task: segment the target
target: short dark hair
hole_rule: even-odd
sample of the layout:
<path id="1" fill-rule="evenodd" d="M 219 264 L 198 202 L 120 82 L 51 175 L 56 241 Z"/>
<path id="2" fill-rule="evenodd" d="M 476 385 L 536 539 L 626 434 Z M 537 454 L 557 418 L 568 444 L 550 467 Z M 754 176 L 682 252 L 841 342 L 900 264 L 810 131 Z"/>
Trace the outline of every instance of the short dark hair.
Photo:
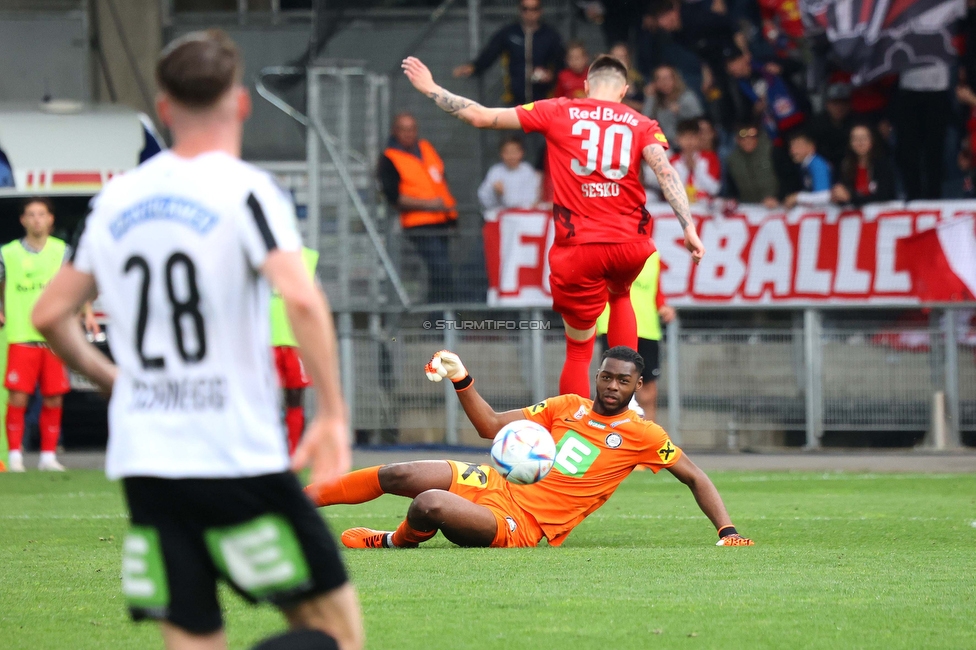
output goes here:
<path id="1" fill-rule="evenodd" d="M 608 55 L 602 54 L 596 58 L 590 66 L 587 75 L 588 79 L 592 79 L 595 75 L 607 72 L 619 74 L 623 82 L 626 83 L 628 78 L 628 72 L 626 67 L 617 59 Z"/>
<path id="2" fill-rule="evenodd" d="M 512 144 L 516 144 L 524 150 L 524 144 L 522 138 L 516 134 L 511 134 L 513 135 L 508 135 L 503 138 L 502 139 L 499 144 L 499 152 L 507 145 Z"/>
<path id="3" fill-rule="evenodd" d="M 55 212 L 53 201 L 49 198 L 45 197 L 31 197 L 21 201 L 21 207 L 20 216 L 26 214 L 27 209 L 31 204 L 38 203 L 44 205 L 50 214 L 54 216 Z"/>
<path id="4" fill-rule="evenodd" d="M 642 374 L 644 367 L 644 359 L 633 349 L 626 346 L 615 346 L 605 351 L 602 356 L 602 360 L 610 359 L 614 359 L 632 363 L 635 365 L 638 376 Z"/>
<path id="5" fill-rule="evenodd" d="M 810 132 L 801 128 L 795 130 L 788 134 L 787 139 L 789 143 L 791 143 L 796 140 L 801 139 L 805 140 L 816 147 L 816 142 Z"/>
<path id="6" fill-rule="evenodd" d="M 209 29 L 190 33 L 172 42 L 164 48 L 156 65 L 156 79 L 161 90 L 180 104 L 193 109 L 208 109 L 242 77 L 243 67 L 240 51 L 234 42 L 223 30 Z"/>
<path id="7" fill-rule="evenodd" d="M 700 124 L 697 118 L 690 118 L 688 119 L 684 119 L 679 121 L 676 127 L 676 132 L 679 134 L 693 133 L 698 134 L 701 130 Z"/>
<path id="8" fill-rule="evenodd" d="M 646 13 L 652 17 L 657 18 L 669 12 L 677 9 L 677 3 L 673 0 L 655 0 L 649 4 Z"/>

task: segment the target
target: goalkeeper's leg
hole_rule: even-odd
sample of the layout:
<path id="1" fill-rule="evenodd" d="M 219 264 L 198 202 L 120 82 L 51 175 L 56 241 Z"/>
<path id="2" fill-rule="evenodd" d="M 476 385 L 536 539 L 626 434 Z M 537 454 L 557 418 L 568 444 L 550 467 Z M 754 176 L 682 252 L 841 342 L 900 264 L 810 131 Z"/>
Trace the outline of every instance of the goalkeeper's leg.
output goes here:
<path id="1" fill-rule="evenodd" d="M 438 489 L 431 489 L 420 494 L 412 502 L 405 519 L 395 531 L 379 531 L 367 528 L 355 528 L 345 531 L 341 538 L 344 545 L 350 548 L 413 548 L 435 536 L 439 529 L 449 541 L 461 546 L 472 547 L 490 547 L 495 539 L 498 528 L 497 518 L 489 508 L 477 504 L 449 491 Z"/>
<path id="2" fill-rule="evenodd" d="M 392 494 L 412 498 L 430 489 L 449 490 L 453 479 L 453 474 L 449 461 L 440 461 L 418 461 L 377 466 L 354 471 L 345 475 L 337 482 L 329 484 L 312 484 L 305 488 L 306 493 L 318 507 L 339 504 L 357 504 L 373 500 L 384 494 Z"/>

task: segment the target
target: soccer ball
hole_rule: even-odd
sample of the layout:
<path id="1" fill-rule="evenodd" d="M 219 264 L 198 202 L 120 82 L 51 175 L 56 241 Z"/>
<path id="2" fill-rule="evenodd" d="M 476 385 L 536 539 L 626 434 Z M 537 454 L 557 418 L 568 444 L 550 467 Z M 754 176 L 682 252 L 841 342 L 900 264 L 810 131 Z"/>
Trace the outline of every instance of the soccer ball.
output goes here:
<path id="1" fill-rule="evenodd" d="M 519 420 L 508 424 L 499 431 L 494 438 L 490 454 L 491 462 L 498 472 L 510 482 L 521 485 L 533 484 L 546 476 L 552 468 L 556 452 L 555 445 L 550 433 L 543 426 L 528 420 Z"/>

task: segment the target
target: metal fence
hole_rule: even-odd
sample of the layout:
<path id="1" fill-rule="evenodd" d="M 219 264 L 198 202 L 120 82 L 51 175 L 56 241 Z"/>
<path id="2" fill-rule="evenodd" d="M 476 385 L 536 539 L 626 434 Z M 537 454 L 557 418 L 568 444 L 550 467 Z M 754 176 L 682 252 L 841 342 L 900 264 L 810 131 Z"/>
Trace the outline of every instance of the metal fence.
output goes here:
<path id="1" fill-rule="evenodd" d="M 882 444 L 888 435 L 941 448 L 958 446 L 976 435 L 976 346 L 954 319 L 941 318 L 941 327 L 822 326 L 822 312 L 808 311 L 795 319 L 792 327 L 746 328 L 683 328 L 679 319 L 670 324 L 662 346 L 657 418 L 680 444 L 701 449 L 791 446 L 819 447 L 830 435 L 830 444 L 846 444 L 868 431 Z M 451 388 L 426 381 L 422 368 L 436 350 L 448 348 L 458 352 L 477 382 L 478 390 L 496 410 L 516 409 L 558 392 L 558 378 L 564 356 L 564 339 L 557 315 L 547 312 L 472 311 L 416 315 L 416 322 L 400 322 L 397 327 L 376 333 L 356 332 L 350 338 L 357 363 L 350 397 L 357 434 L 361 443 L 408 443 L 483 444 L 461 411 Z M 598 349 L 590 372 L 595 375 L 599 357 Z"/>

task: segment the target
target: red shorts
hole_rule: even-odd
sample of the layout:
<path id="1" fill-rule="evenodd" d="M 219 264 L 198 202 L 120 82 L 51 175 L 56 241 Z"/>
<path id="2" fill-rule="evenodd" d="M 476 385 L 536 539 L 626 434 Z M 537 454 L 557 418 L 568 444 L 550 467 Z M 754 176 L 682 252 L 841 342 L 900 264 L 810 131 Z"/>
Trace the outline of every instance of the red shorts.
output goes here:
<path id="1" fill-rule="evenodd" d="M 479 465 L 455 461 L 448 461 L 452 469 L 452 480 L 450 491 L 473 503 L 483 506 L 491 511 L 496 521 L 496 534 L 490 546 L 494 548 L 501 547 L 535 547 L 544 536 L 543 531 L 533 516 L 522 508 L 512 499 L 508 482 L 488 465 Z"/>
<path id="2" fill-rule="evenodd" d="M 70 391 L 70 382 L 66 368 L 62 362 L 46 345 L 10 344 L 8 348 L 8 359 L 4 386 L 9 390 L 33 394 L 39 382 L 42 396 L 47 397 L 63 395 Z"/>
<path id="3" fill-rule="evenodd" d="M 612 244 L 591 243 L 572 246 L 553 246 L 549 251 L 550 285 L 554 310 L 561 315 L 569 326 L 582 330 L 592 327 L 608 303 L 609 293 L 627 293 L 655 248 L 653 242 L 649 239 L 644 241 Z"/>
<path id="4" fill-rule="evenodd" d="M 278 346 L 273 348 L 280 386 L 285 389 L 302 389 L 311 385 L 311 381 L 305 372 L 303 363 L 298 352 L 298 348 L 289 346 Z"/>

